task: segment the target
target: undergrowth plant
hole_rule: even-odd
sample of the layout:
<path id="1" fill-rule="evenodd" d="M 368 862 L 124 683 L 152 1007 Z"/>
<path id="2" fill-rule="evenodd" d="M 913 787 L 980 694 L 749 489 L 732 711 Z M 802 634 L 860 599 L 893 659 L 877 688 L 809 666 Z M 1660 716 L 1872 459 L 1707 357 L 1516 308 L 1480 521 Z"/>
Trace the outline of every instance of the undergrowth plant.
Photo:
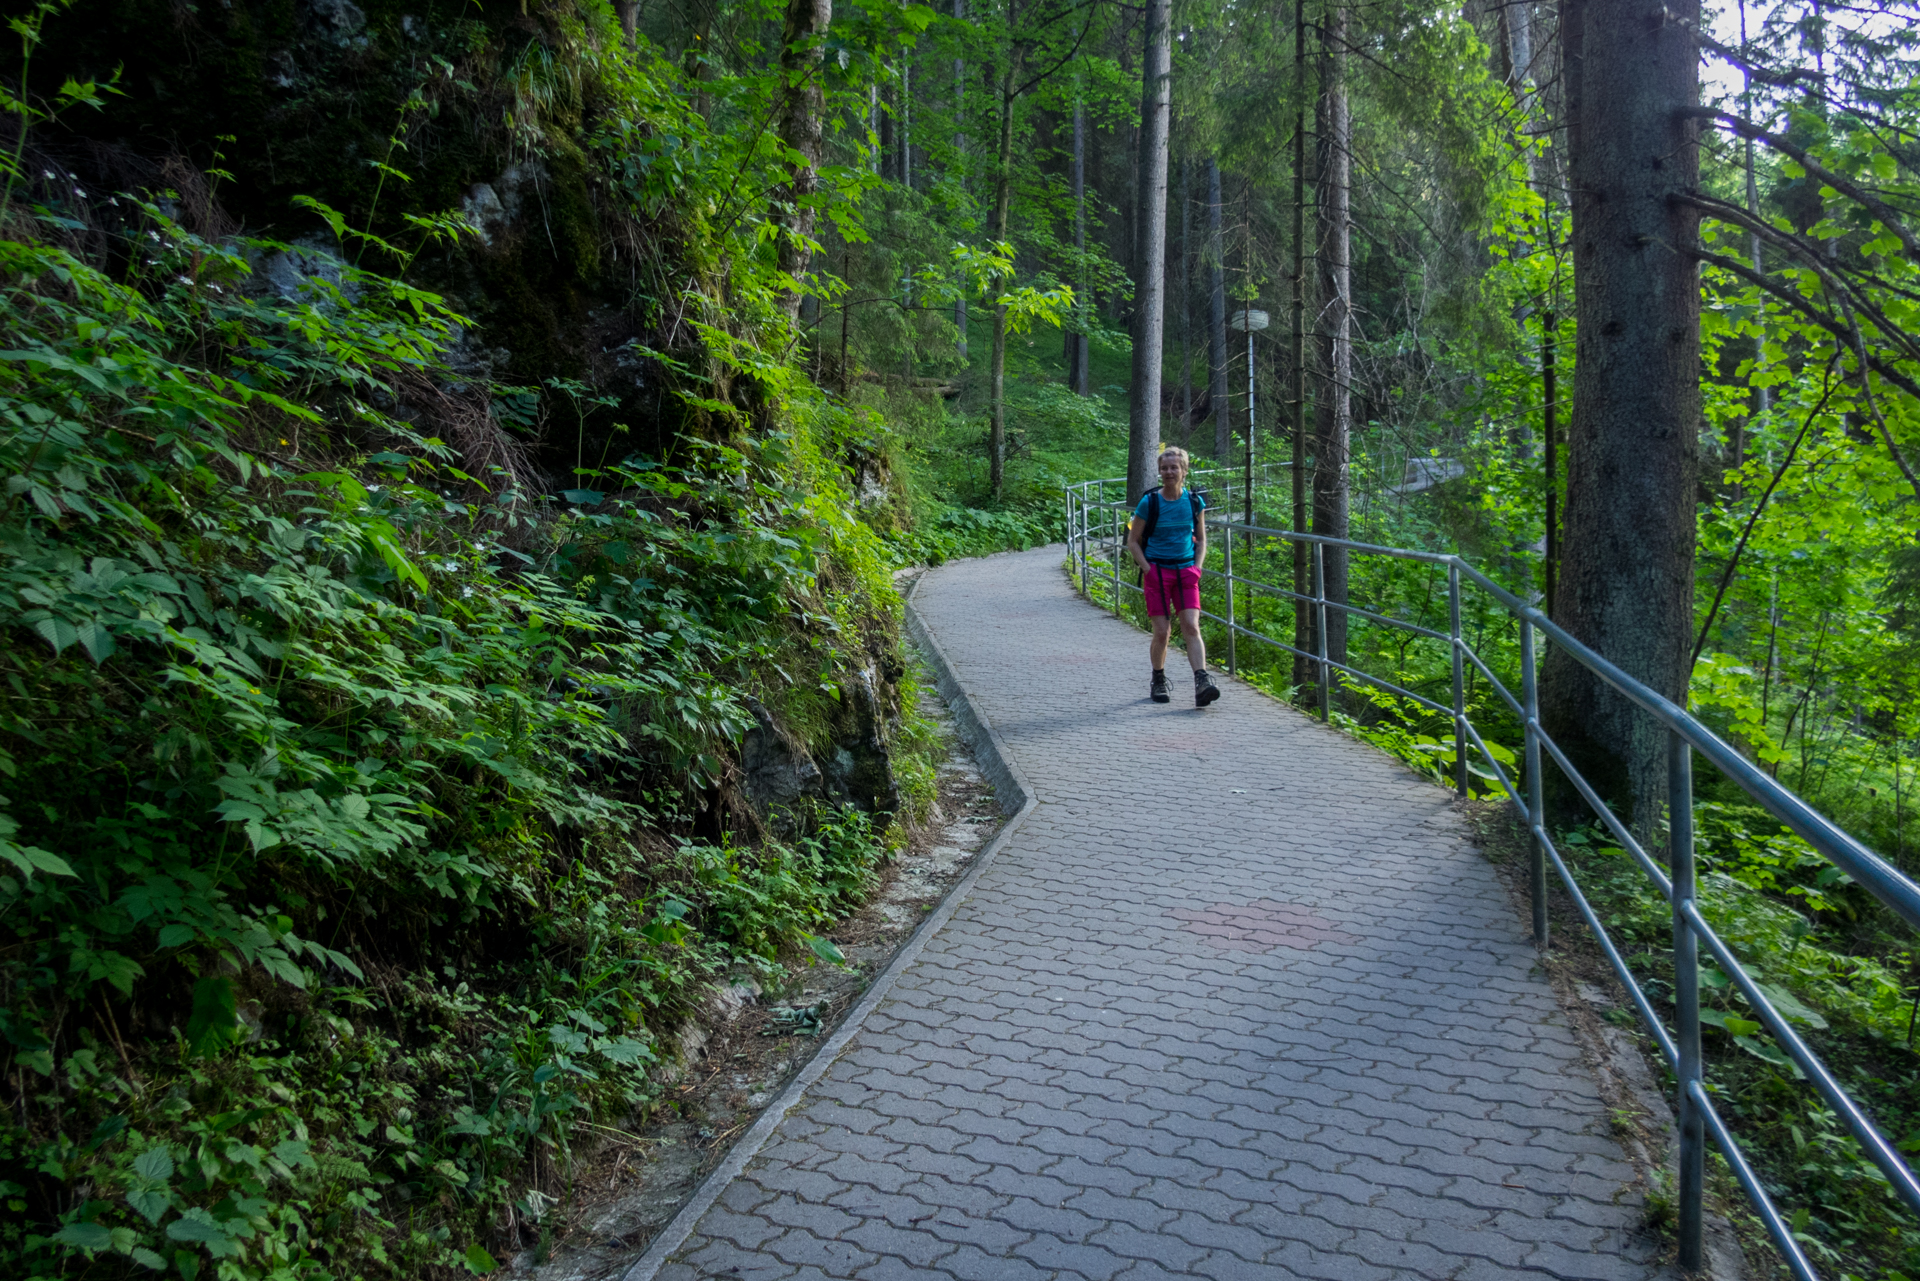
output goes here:
<path id="1" fill-rule="evenodd" d="M 797 945 L 838 961 L 822 932 L 857 902 L 886 847 L 868 814 L 826 802 L 751 843 L 716 825 L 736 745 L 762 699 L 798 719 L 830 716 L 849 672 L 872 667 L 896 606 L 880 542 L 851 515 L 805 411 L 788 430 L 696 449 L 674 466 L 636 457 L 599 471 L 560 508 L 457 468 L 449 448 L 378 407 L 395 376 L 439 377 L 459 317 L 435 294 L 356 268 L 282 299 L 253 282 L 248 260 L 278 246 L 205 241 L 148 205 L 120 276 L 46 241 L 0 241 L 6 332 L 0 358 L 0 603 L 10 624 L 0 699 L 1 1080 L 0 1271 L 23 1278 L 167 1271 L 187 1279 L 482 1272 L 563 1194 L 577 1146 L 628 1126 L 657 1096 L 661 1043 L 708 977 L 770 968 Z"/>

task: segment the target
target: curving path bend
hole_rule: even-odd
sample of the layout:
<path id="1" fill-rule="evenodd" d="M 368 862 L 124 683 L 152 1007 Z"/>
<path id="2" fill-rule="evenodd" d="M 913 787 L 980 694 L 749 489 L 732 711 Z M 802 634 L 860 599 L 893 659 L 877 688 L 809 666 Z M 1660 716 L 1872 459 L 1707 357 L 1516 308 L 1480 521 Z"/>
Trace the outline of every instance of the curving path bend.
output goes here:
<path id="1" fill-rule="evenodd" d="M 1213 708 L 1195 711 L 1182 677 L 1171 706 L 1147 702 L 1144 636 L 1073 596 L 1058 547 L 949 564 L 924 578 L 913 604 L 1013 756 L 1038 801 L 946 923 L 656 1275 L 663 1280 L 917 1277 L 995 1280 L 1200 1278 L 1648 1278 L 1670 1276 L 1644 1233 L 1636 1173 L 1611 1135 L 1598 1091 L 1508 898 L 1442 791 L 1372 750 L 1230 680 Z"/>

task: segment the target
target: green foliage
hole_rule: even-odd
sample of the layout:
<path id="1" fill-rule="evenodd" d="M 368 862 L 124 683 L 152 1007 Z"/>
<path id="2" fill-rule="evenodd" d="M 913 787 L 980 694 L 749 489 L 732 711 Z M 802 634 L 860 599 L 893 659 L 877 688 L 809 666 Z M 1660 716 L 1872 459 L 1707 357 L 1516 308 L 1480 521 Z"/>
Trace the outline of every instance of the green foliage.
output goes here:
<path id="1" fill-rule="evenodd" d="M 1703 912 L 1780 1011 L 1904 1150 L 1920 1150 L 1920 1062 L 1907 1042 L 1911 1006 L 1893 969 L 1880 961 L 1847 954 L 1817 908 L 1811 916 L 1795 910 L 1754 882 L 1776 876 L 1795 842 L 1757 812 L 1708 803 L 1698 808 Z M 1818 1258 L 1881 1275 L 1920 1264 L 1920 1226 L 1889 1194 L 1884 1179 L 1767 1034 L 1728 975 L 1708 964 L 1701 972 L 1709 1083 L 1723 1112 L 1730 1115 L 1773 1194 L 1793 1214 L 1796 1235 Z M 1657 1006 L 1671 1016 L 1670 909 L 1627 854 L 1596 828 L 1563 832 L 1560 844 L 1587 895 Z"/>
<path id="2" fill-rule="evenodd" d="M 0 1120 L 0 1174 L 12 1211 L 0 1229 L 0 1269 L 45 1278 L 108 1266 L 237 1278 L 487 1271 L 500 1215 L 536 1218 L 577 1145 L 652 1104 L 661 1043 L 709 977 L 769 967 L 798 947 L 840 961 L 821 932 L 858 900 L 885 849 L 867 814 L 822 803 L 784 840 L 748 845 L 712 821 L 755 698 L 803 728 L 828 724 L 846 671 L 885 658 L 897 605 L 882 544 L 854 515 L 844 475 L 822 450 L 848 416 L 797 397 L 784 426 L 719 446 L 686 442 L 683 460 L 585 468 L 561 507 L 516 490 L 508 473 L 465 475 L 448 446 L 386 410 L 396 378 L 440 379 L 461 318 L 435 293 L 354 267 L 284 300 L 256 288 L 248 258 L 280 246 L 204 240 L 146 205 L 121 276 L 50 243 L 0 241 L 8 320 L 0 365 L 0 604 L 12 629 L 2 668 L 0 924 L 8 957 L 0 1013 L 10 1105 Z M 531 395 L 570 404 L 587 389 L 558 382 Z"/>

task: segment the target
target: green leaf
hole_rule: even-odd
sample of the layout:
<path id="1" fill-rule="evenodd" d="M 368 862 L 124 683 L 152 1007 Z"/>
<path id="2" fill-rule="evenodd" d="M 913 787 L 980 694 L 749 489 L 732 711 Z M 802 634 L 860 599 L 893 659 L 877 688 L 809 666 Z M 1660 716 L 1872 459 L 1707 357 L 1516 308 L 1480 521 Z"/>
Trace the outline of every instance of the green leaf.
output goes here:
<path id="1" fill-rule="evenodd" d="M 165 1259 L 148 1248 L 136 1246 L 131 1252 L 131 1256 L 135 1262 L 149 1269 L 159 1271 L 164 1270 L 166 1266 Z"/>
<path id="2" fill-rule="evenodd" d="M 473 1243 L 467 1249 L 464 1258 L 467 1267 L 475 1274 L 484 1275 L 495 1270 L 499 1265 L 490 1254 L 479 1243 Z"/>
<path id="3" fill-rule="evenodd" d="M 77 1249 L 93 1252 L 111 1248 L 112 1238 L 109 1229 L 99 1224 L 85 1223 L 76 1223 L 64 1226 L 52 1239 L 61 1244 Z"/>
<path id="4" fill-rule="evenodd" d="M 166 1226 L 166 1235 L 174 1241 L 203 1244 L 216 1259 L 236 1252 L 234 1237 L 205 1210 L 196 1207 Z"/>
<path id="5" fill-rule="evenodd" d="M 79 625 L 74 632 L 79 643 L 98 666 L 115 652 L 116 644 L 112 633 L 101 623 L 91 620 Z"/>
<path id="6" fill-rule="evenodd" d="M 237 1011 L 232 985 L 225 977 L 198 980 L 193 989 L 193 1005 L 186 1033 L 187 1044 L 194 1053 L 203 1056 L 211 1056 L 230 1046 L 238 1037 Z"/>
<path id="7" fill-rule="evenodd" d="M 130 1189 L 124 1197 L 126 1203 L 150 1223 L 157 1224 L 173 1201 L 164 1184 L 148 1184 Z"/>
<path id="8" fill-rule="evenodd" d="M 611 1061 L 625 1065 L 635 1065 L 652 1061 L 655 1056 L 647 1043 L 631 1038 L 620 1037 L 603 1043 L 597 1048 L 600 1054 Z"/>
<path id="9" fill-rule="evenodd" d="M 846 966 L 847 962 L 843 953 L 831 940 L 810 934 L 803 935 L 812 952 L 821 960 L 834 965 Z"/>
<path id="10" fill-rule="evenodd" d="M 105 1119 L 96 1127 L 87 1144 L 87 1151 L 96 1151 L 105 1143 L 109 1141 L 125 1130 L 127 1126 L 127 1119 L 123 1116 L 115 1115 Z"/>
<path id="11" fill-rule="evenodd" d="M 78 876 L 65 860 L 49 852 L 32 847 L 24 847 L 20 851 L 35 868 L 53 875 L 69 877 Z"/>
<path id="12" fill-rule="evenodd" d="M 1761 1041 L 1749 1035 L 1737 1035 L 1734 1039 L 1737 1046 L 1750 1055 L 1791 1073 L 1795 1078 L 1805 1080 L 1804 1073 L 1796 1063 L 1773 1043 Z"/>
<path id="13" fill-rule="evenodd" d="M 48 616 L 41 618 L 33 623 L 33 627 L 53 648 L 56 655 L 79 640 L 78 633 L 71 623 L 56 617 Z"/>
<path id="14" fill-rule="evenodd" d="M 162 1144 L 148 1148 L 134 1159 L 133 1168 L 141 1177 L 156 1181 L 170 1180 L 175 1171 L 175 1164 L 168 1147 Z"/>
<path id="15" fill-rule="evenodd" d="M 1792 1022 L 1801 1023 L 1816 1029 L 1826 1029 L 1829 1025 L 1824 1017 L 1801 1002 L 1790 992 L 1776 985 L 1761 983 L 1756 986 L 1780 1014 Z"/>

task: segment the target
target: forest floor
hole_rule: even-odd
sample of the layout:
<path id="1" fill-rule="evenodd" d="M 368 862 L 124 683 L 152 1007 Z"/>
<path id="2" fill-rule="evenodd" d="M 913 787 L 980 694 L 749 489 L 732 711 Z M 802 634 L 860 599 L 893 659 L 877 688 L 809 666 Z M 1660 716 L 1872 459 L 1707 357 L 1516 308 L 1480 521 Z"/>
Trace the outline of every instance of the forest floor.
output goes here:
<path id="1" fill-rule="evenodd" d="M 546 1281 L 597 1281 L 618 1276 L 634 1262 L 792 1077 L 812 1056 L 924 918 L 956 883 L 1005 821 L 989 782 L 981 775 L 918 652 L 905 646 L 924 692 L 921 710 L 935 722 L 945 747 L 936 799 L 925 820 L 911 828 L 907 845 L 883 868 L 868 903 L 827 935 L 847 957 L 847 968 L 820 966 L 806 952 L 789 963 L 783 984 L 761 990 L 742 984 L 716 990 L 681 1037 L 683 1073 L 656 1107 L 656 1120 L 599 1146 L 578 1163 L 571 1201 L 548 1207 L 539 1245 L 510 1259 L 508 1275 Z"/>

